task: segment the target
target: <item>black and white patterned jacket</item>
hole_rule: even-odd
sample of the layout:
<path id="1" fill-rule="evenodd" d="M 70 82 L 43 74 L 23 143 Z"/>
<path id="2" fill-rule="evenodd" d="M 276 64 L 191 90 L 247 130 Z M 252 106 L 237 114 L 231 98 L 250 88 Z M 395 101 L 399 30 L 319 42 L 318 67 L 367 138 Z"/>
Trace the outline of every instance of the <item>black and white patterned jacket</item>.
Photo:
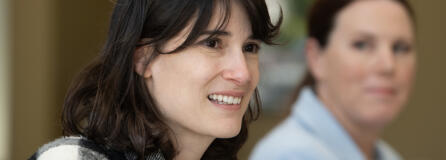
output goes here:
<path id="1" fill-rule="evenodd" d="M 137 158 L 136 154 L 118 152 L 107 149 L 98 145 L 92 141 L 82 137 L 63 137 L 44 145 L 35 153 L 28 160 L 88 160 L 136 160 Z M 165 160 L 161 152 L 156 152 L 146 157 L 145 160 Z"/>

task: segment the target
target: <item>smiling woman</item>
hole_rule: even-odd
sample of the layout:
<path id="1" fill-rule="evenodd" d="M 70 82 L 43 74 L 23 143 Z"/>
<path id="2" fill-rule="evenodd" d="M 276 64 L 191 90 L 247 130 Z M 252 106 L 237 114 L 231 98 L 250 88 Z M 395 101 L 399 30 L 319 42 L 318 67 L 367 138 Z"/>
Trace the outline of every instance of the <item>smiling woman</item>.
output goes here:
<path id="1" fill-rule="evenodd" d="M 247 124 L 258 116 L 259 108 L 259 99 L 256 87 L 259 79 L 258 62 L 258 54 L 260 43 L 273 44 L 272 39 L 277 35 L 281 20 L 275 25 L 271 23 L 265 2 L 256 0 L 224 0 L 220 1 L 206 0 L 118 0 L 113 12 L 107 41 L 101 54 L 90 66 L 86 68 L 74 82 L 66 97 L 62 117 L 65 137 L 44 146 L 30 159 L 140 159 L 237 159 L 237 153 L 247 137 Z"/>

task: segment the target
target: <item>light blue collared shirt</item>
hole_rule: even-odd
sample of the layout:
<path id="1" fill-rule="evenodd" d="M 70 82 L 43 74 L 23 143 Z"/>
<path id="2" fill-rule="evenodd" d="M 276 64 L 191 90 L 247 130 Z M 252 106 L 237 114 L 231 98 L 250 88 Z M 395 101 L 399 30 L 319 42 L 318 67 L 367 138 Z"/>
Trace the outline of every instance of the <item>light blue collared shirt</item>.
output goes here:
<path id="1" fill-rule="evenodd" d="M 253 151 L 250 160 L 365 160 L 365 157 L 349 135 L 334 117 L 318 99 L 312 90 L 308 86 L 302 90 L 298 101 L 293 106 L 292 112 L 288 118 L 278 126 L 262 140 L 257 145 Z M 388 145 L 384 141 L 380 140 L 376 144 L 376 154 L 377 160 L 401 160 L 400 156 Z"/>

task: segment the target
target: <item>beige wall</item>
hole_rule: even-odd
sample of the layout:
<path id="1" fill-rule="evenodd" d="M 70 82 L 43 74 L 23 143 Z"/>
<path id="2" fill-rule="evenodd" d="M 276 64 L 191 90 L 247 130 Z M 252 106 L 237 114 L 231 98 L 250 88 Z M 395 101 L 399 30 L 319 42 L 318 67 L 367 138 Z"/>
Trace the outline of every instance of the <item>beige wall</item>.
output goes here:
<path id="1" fill-rule="evenodd" d="M 24 159 L 28 158 L 31 152 L 36 149 L 36 146 L 48 141 L 58 134 L 59 127 L 56 121 L 56 110 L 54 101 L 55 89 L 54 83 L 56 75 L 54 71 L 55 67 L 55 61 L 54 57 L 55 53 L 55 31 L 56 29 L 54 17 L 55 14 L 54 5 L 55 0 L 41 0 L 37 1 L 31 0 L 13 0 L 12 3 L 12 32 L 13 36 L 12 41 L 12 90 L 12 108 L 13 118 L 12 127 L 13 131 L 12 138 L 12 159 Z"/>
<path id="2" fill-rule="evenodd" d="M 417 13 L 418 63 L 418 70 L 417 81 L 414 92 L 407 108 L 401 115 L 399 119 L 387 129 L 384 137 L 392 144 L 409 160 L 419 160 L 417 159 L 429 160 L 446 159 L 446 147 L 444 144 L 446 141 L 446 116 L 443 115 L 446 113 L 446 62 L 446 29 L 446 9 L 446 1 L 440 0 L 431 0 L 425 1 L 415 0 L 411 0 Z"/>
<path id="3" fill-rule="evenodd" d="M 112 2 L 107 0 L 83 0 L 69 1 L 47 0 L 12 0 L 12 19 L 12 70 L 12 108 L 13 115 L 12 120 L 12 159 L 17 160 L 27 159 L 40 146 L 61 135 L 60 113 L 64 95 L 72 78 L 98 51 L 107 29 L 106 25 L 111 8 Z"/>
<path id="4" fill-rule="evenodd" d="M 26 159 L 41 145 L 60 135 L 60 109 L 66 89 L 74 75 L 99 51 L 107 29 L 108 18 L 112 8 L 112 3 L 108 0 L 82 0 L 70 1 L 48 0 L 12 0 L 11 4 L 12 40 L 12 63 L 10 68 L 12 88 L 11 108 L 12 112 L 12 160 Z M 414 94 L 407 108 L 397 121 L 386 130 L 384 137 L 408 159 L 446 159 L 446 149 L 443 144 L 446 140 L 446 128 L 444 124 L 446 118 L 441 115 L 446 113 L 445 90 L 446 74 L 442 71 L 446 68 L 444 48 L 446 40 L 446 22 L 443 17 L 446 13 L 444 9 L 446 1 L 420 1 L 412 0 L 418 15 L 419 67 L 418 79 Z M 245 159 L 256 140 L 283 117 L 267 115 L 262 117 L 260 121 L 251 126 L 251 137 L 241 153 L 241 159 Z M 0 114 L 6 113 L 0 110 Z"/>

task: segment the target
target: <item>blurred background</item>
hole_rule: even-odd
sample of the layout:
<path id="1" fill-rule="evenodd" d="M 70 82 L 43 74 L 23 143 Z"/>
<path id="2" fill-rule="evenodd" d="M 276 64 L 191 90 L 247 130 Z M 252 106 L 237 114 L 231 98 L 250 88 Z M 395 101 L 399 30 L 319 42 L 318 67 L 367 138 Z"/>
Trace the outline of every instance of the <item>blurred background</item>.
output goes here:
<path id="1" fill-rule="evenodd" d="M 109 0 L 81 0 L 71 1 L 49 0 L 0 0 L 0 160 L 19 160 L 26 159 L 42 145 L 61 136 L 60 113 L 65 93 L 72 79 L 99 51 L 104 43 L 113 2 Z M 418 66 L 417 80 L 413 94 L 408 104 L 397 120 L 385 130 L 383 137 L 408 160 L 431 160 L 446 159 L 446 115 L 446 70 L 446 48 L 446 18 L 446 1 L 432 0 L 410 0 L 417 14 Z M 246 159 L 255 143 L 286 116 L 294 87 L 299 82 L 305 67 L 302 51 L 305 32 L 305 11 L 312 0 L 267 0 L 273 19 L 277 17 L 279 5 L 283 8 L 285 20 L 279 40 L 284 45 L 273 47 L 263 47 L 261 55 L 261 68 L 262 74 L 259 86 L 264 106 L 261 118 L 250 126 L 250 138 L 239 155 L 242 160 Z"/>

